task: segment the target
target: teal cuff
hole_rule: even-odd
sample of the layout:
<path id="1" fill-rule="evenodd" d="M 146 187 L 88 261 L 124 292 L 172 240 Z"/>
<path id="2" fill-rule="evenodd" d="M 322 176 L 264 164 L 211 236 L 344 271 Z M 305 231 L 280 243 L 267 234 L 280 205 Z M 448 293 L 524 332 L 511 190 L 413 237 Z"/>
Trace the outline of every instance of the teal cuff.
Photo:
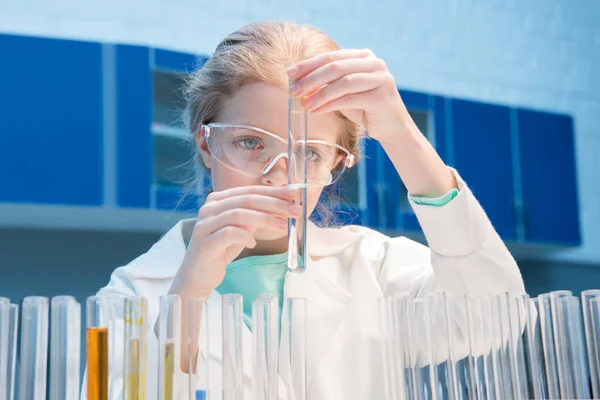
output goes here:
<path id="1" fill-rule="evenodd" d="M 410 195 L 410 199 L 415 203 L 420 205 L 424 205 L 438 207 L 448 204 L 452 200 L 459 194 L 459 189 L 453 188 L 443 196 L 436 198 L 431 198 L 414 196 Z"/>

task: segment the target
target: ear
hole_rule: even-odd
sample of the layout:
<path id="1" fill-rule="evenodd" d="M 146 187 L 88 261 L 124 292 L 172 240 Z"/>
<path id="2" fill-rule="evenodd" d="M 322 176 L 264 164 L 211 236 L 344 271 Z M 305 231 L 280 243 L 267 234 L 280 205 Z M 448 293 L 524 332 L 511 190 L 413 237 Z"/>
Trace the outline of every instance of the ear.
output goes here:
<path id="1" fill-rule="evenodd" d="M 210 169 L 211 159 L 211 155 L 208 149 L 208 147 L 207 143 L 205 139 L 201 134 L 201 133 L 200 129 L 196 134 L 196 144 L 201 158 L 205 167 L 205 168 Z"/>

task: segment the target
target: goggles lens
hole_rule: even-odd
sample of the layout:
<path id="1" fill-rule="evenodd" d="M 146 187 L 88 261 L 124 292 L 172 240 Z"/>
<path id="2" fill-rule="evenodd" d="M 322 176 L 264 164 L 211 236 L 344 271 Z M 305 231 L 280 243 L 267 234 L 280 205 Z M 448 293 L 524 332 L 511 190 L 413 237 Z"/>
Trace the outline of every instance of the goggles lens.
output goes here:
<path id="1" fill-rule="evenodd" d="M 273 134 L 255 127 L 231 125 L 211 124 L 203 127 L 203 132 L 210 152 L 220 163 L 242 174 L 253 177 L 260 177 L 268 173 L 279 160 L 288 157 L 288 141 Z M 302 168 L 306 159 L 308 185 L 313 186 L 324 186 L 332 184 L 338 180 L 352 160 L 352 155 L 341 147 L 330 143 L 314 140 L 308 140 L 306 152 L 303 140 L 293 143 L 294 161 L 291 168 Z"/>

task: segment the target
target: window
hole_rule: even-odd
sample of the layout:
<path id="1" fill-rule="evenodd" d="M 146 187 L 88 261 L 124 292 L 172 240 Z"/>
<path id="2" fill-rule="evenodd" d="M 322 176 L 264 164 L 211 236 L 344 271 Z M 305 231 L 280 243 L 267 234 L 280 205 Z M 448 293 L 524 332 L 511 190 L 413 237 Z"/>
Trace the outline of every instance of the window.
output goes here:
<path id="1" fill-rule="evenodd" d="M 153 116 L 152 121 L 154 182 L 155 186 L 188 187 L 194 183 L 195 175 L 194 159 L 195 155 L 195 145 L 193 135 L 184 127 L 183 115 L 185 104 L 182 91 L 184 83 L 184 77 L 178 73 L 163 71 L 153 71 Z"/>

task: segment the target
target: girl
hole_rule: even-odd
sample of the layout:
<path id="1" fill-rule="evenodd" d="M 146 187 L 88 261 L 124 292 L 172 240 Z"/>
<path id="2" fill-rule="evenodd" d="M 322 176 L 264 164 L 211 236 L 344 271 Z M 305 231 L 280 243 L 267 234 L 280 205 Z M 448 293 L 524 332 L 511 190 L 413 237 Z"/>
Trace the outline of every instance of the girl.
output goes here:
<path id="1" fill-rule="evenodd" d="M 170 293 L 181 296 L 184 316 L 188 297 L 208 297 L 210 327 L 220 327 L 220 301 L 222 294 L 239 293 L 244 296 L 244 341 L 250 337 L 251 302 L 261 293 L 273 293 L 281 297 L 305 297 L 308 306 L 307 361 L 308 400 L 384 399 L 381 354 L 377 337 L 377 298 L 399 292 L 410 292 L 414 297 L 442 291 L 475 297 L 492 292 L 525 293 L 520 271 L 471 191 L 456 171 L 446 166 L 409 116 L 385 63 L 368 50 L 341 50 L 330 38 L 315 28 L 284 22 L 251 23 L 225 38 L 205 65 L 191 76 L 186 90 L 189 124 L 197 145 L 198 163 L 212 175 L 213 190 L 194 220 L 181 221 L 145 254 L 116 271 L 98 295 L 145 296 L 149 303 L 148 361 L 148 399 L 156 394 L 156 337 L 154 325 L 159 313 L 159 296 Z M 305 274 L 286 274 L 287 217 L 299 216 L 300 206 L 289 203 L 294 194 L 287 186 L 287 135 L 287 107 L 289 95 L 302 99 L 303 106 L 309 111 L 309 139 L 314 141 L 309 154 L 308 210 L 314 211 L 323 188 L 335 182 L 358 158 L 358 136 L 359 126 L 382 145 L 410 194 L 409 199 L 427 239 L 429 248 L 402 237 L 392 238 L 360 226 L 324 228 L 311 223 L 307 229 L 309 257 Z M 206 349 L 200 349 L 201 356 L 220 363 L 220 337 Z M 250 398 L 250 345 L 244 346 L 246 395 Z M 220 388 L 220 377 L 212 375 L 213 390 Z M 187 349 L 182 349 L 182 366 L 187 365 Z M 289 78 L 297 83 L 288 88 Z"/>

